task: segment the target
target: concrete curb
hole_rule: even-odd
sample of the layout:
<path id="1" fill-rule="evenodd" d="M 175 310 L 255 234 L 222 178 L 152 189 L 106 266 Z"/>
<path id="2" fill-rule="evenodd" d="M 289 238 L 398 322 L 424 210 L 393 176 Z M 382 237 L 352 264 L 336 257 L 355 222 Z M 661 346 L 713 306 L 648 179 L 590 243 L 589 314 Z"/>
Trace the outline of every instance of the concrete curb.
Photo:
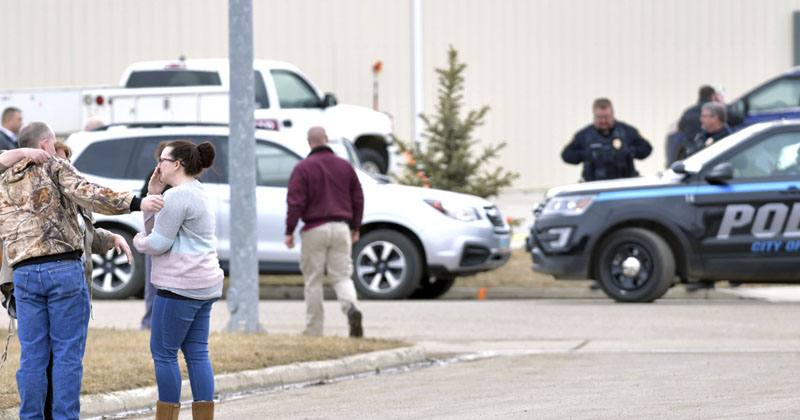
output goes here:
<path id="1" fill-rule="evenodd" d="M 298 363 L 262 369 L 215 375 L 215 390 L 217 394 L 231 394 L 263 389 L 278 388 L 354 376 L 370 372 L 377 372 L 381 370 L 413 365 L 424 362 L 428 359 L 422 347 L 415 346 L 348 356 L 341 359 Z M 145 410 L 153 408 L 158 398 L 157 387 L 150 387 L 100 394 L 81 396 L 81 418 L 92 418 L 139 410 Z M 191 389 L 188 380 L 184 380 L 182 384 L 181 401 L 192 401 Z M 18 418 L 18 408 L 3 410 L 0 414 L 1 420 Z"/>
<path id="2" fill-rule="evenodd" d="M 485 287 L 482 295 L 484 299 L 610 299 L 600 290 L 592 290 L 587 287 L 565 287 L 543 288 L 515 287 Z M 737 295 L 724 289 L 702 289 L 688 293 L 683 286 L 678 285 L 671 288 L 662 299 L 696 299 L 703 300 L 732 299 L 745 299 L 748 297 Z M 303 300 L 303 286 L 266 286 L 259 289 L 259 298 L 263 300 Z M 479 299 L 482 287 L 454 287 L 440 298 L 442 299 L 455 300 L 466 300 Z M 324 286 L 324 298 L 330 300 L 335 299 L 334 290 L 328 286 Z"/>

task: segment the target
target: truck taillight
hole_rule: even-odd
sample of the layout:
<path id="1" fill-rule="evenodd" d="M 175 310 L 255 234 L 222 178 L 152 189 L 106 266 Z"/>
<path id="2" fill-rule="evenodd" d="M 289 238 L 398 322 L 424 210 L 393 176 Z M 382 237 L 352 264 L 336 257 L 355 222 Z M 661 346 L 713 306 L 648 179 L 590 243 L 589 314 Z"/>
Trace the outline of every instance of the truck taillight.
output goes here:
<path id="1" fill-rule="evenodd" d="M 275 131 L 279 131 L 279 125 L 277 120 L 273 119 L 256 119 L 256 125 L 257 127 L 269 130 Z"/>

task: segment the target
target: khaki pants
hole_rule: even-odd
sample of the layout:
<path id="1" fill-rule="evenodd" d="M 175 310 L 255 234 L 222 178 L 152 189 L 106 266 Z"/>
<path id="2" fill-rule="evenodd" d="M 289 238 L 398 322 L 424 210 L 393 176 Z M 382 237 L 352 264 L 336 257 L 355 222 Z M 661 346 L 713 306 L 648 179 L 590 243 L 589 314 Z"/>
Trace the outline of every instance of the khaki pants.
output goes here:
<path id="1" fill-rule="evenodd" d="M 324 318 L 323 301 L 323 281 L 326 276 L 326 266 L 328 279 L 333 287 L 342 312 L 346 314 L 350 307 L 357 304 L 356 292 L 351 277 L 353 269 L 351 254 L 351 236 L 349 225 L 344 222 L 330 222 L 301 232 L 301 249 L 300 268 L 305 280 L 306 326 L 304 334 L 318 336 L 322 335 Z"/>

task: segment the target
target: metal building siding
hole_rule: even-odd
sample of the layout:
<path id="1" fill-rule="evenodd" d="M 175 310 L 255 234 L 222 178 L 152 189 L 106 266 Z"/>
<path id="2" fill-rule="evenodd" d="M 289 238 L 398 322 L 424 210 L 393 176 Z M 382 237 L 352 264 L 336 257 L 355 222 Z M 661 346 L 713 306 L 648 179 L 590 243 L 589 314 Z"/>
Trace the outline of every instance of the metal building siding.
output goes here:
<path id="1" fill-rule="evenodd" d="M 468 109 L 485 104 L 493 106 L 485 126 L 477 130 L 476 137 L 489 141 L 506 140 L 509 144 L 499 163 L 522 174 L 515 186 L 520 188 L 545 187 L 578 180 L 579 167 L 564 164 L 559 157 L 562 148 L 577 130 L 591 122 L 591 101 L 605 95 L 613 101 L 618 119 L 634 125 L 653 143 L 654 150 L 649 159 L 635 163 L 642 174 L 653 174 L 663 168 L 665 134 L 683 110 L 696 100 L 697 88 L 704 83 L 723 83 L 731 100 L 748 89 L 791 66 L 791 12 L 800 9 L 799 1 L 756 2 L 752 1 L 614 1 L 538 1 L 508 0 L 489 3 L 477 0 L 439 0 L 425 3 L 426 68 L 443 65 L 447 44 L 453 43 L 469 66 L 466 75 Z M 433 73 L 426 74 L 426 105 L 435 93 Z"/>
<path id="2" fill-rule="evenodd" d="M 434 67 L 444 67 L 448 45 L 458 48 L 461 60 L 467 63 L 464 111 L 490 105 L 485 125 L 477 130 L 474 137 L 488 143 L 509 142 L 496 163 L 521 174 L 516 188 L 542 188 L 577 180 L 580 168 L 562 163 L 559 154 L 576 130 L 591 122 L 591 102 L 600 95 L 612 99 L 618 118 L 636 126 L 655 148 L 651 157 L 636 164 L 642 174 L 651 174 L 663 168 L 665 134 L 684 109 L 695 101 L 697 89 L 703 83 L 724 84 L 730 100 L 792 65 L 792 12 L 800 9 L 800 0 L 423 0 L 424 73 L 425 113 L 435 110 L 438 83 Z M 5 0 L 0 22 L 4 66 L 0 66 L 0 89 L 70 85 L 115 85 L 127 64 L 142 60 L 187 57 L 224 57 L 228 54 L 227 0 Z M 335 92 L 341 102 L 372 107 L 372 64 L 379 59 L 384 63 L 379 86 L 381 109 L 393 115 L 398 136 L 409 140 L 412 126 L 410 0 L 254 0 L 255 57 L 285 60 L 297 65 L 326 92 Z"/>
<path id="3" fill-rule="evenodd" d="M 406 1 L 386 0 L 369 1 L 357 0 L 325 1 L 309 0 L 256 1 L 254 10 L 257 22 L 255 26 L 255 56 L 283 60 L 296 64 L 324 91 L 335 93 L 341 103 L 349 103 L 372 107 L 372 93 L 373 85 L 372 66 L 377 61 L 383 61 L 383 70 L 379 76 L 379 108 L 392 113 L 398 127 L 406 127 L 410 118 L 410 25 L 409 21 L 410 8 Z"/>

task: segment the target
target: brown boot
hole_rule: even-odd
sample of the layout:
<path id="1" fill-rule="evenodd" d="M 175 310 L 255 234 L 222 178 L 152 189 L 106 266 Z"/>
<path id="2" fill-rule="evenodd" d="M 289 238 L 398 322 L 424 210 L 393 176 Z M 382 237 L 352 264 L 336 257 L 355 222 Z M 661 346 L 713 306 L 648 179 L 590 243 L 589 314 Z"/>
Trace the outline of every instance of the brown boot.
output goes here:
<path id="1" fill-rule="evenodd" d="M 192 406 L 192 416 L 193 420 L 213 420 L 214 416 L 214 401 L 193 401 Z"/>
<path id="2" fill-rule="evenodd" d="M 156 410 L 156 420 L 178 420 L 180 409 L 181 403 L 166 403 L 161 401 L 157 401 Z"/>

